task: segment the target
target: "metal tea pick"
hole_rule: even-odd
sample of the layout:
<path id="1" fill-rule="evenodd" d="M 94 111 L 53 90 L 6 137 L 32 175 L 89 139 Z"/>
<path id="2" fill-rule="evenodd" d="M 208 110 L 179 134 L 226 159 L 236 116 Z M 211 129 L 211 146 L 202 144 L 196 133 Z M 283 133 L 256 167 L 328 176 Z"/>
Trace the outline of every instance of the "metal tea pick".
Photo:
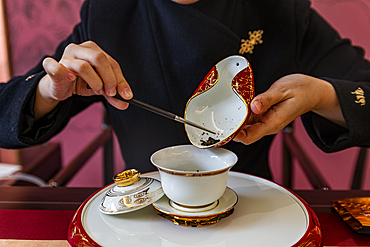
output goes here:
<path id="1" fill-rule="evenodd" d="M 209 132 L 213 134 L 217 134 L 215 132 L 208 129 L 191 121 L 185 119 L 172 113 L 159 108 L 149 104 L 133 98 L 129 100 L 124 99 L 117 93 L 114 97 L 118 99 L 137 106 L 162 116 L 176 121 L 181 123 L 186 124 L 205 131 Z"/>

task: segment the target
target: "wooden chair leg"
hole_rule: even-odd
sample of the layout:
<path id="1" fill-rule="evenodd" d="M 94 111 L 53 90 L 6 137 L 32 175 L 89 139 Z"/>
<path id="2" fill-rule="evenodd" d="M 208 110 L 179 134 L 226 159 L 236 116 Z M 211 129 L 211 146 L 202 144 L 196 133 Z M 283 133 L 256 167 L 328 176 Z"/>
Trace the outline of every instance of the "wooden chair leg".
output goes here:
<path id="1" fill-rule="evenodd" d="M 113 131 L 111 137 L 107 140 L 103 147 L 103 157 L 104 177 L 104 184 L 106 185 L 112 183 L 114 174 L 114 150 L 113 135 Z M 108 111 L 104 111 L 102 128 L 103 130 L 112 128 L 111 123 L 111 121 L 107 112 Z"/>
<path id="2" fill-rule="evenodd" d="M 283 186 L 287 188 L 292 189 L 293 185 L 293 157 L 286 143 L 283 141 Z M 292 134 L 292 129 L 290 126 L 286 126 L 283 131 L 283 135 L 288 135 Z M 283 139 L 284 140 L 284 136 Z"/>
<path id="3" fill-rule="evenodd" d="M 318 189 L 329 190 L 330 188 L 328 184 L 325 179 L 317 169 L 311 160 L 305 153 L 293 135 L 284 135 L 284 142 L 287 146 L 294 157 L 296 157 L 304 172 L 314 189 Z"/>
<path id="4" fill-rule="evenodd" d="M 296 139 L 293 134 L 293 127 L 292 123 L 283 129 L 283 163 L 284 161 L 283 168 L 283 185 L 289 188 L 293 187 L 292 181 L 293 175 L 293 158 L 297 159 L 299 164 L 303 170 L 310 183 L 313 187 L 315 189 L 329 190 L 330 188 L 324 177 L 323 177 L 310 158 L 301 147 Z"/>
<path id="5" fill-rule="evenodd" d="M 103 155 L 104 175 L 104 181 L 105 185 L 109 184 L 113 182 L 114 170 L 114 153 L 113 148 L 114 150 L 113 143 L 113 134 L 108 141 L 105 144 L 103 148 Z"/>
<path id="6" fill-rule="evenodd" d="M 80 154 L 76 157 L 65 167 L 58 172 L 53 178 L 49 180 L 48 185 L 52 187 L 65 186 L 70 180 L 79 170 L 86 162 L 88 160 L 91 158 L 92 154 L 94 154 L 96 150 L 109 140 L 112 136 L 112 131 L 109 127 L 108 129 L 102 131 L 95 140 L 88 145 Z"/>
<path id="7" fill-rule="evenodd" d="M 352 182 L 351 190 L 359 190 L 362 188 L 364 173 L 365 162 L 367 157 L 367 148 L 360 148 L 358 156 L 355 170 Z"/>

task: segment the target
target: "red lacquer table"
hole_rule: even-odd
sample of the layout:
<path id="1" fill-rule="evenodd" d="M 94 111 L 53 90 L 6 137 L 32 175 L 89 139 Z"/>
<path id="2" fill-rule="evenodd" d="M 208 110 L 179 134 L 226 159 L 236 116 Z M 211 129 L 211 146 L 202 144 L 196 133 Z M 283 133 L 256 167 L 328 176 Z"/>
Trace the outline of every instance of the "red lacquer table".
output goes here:
<path id="1" fill-rule="evenodd" d="M 0 239 L 44 240 L 66 240 L 68 227 L 71 220 L 76 210 L 83 201 L 99 188 L 48 188 L 26 187 L 9 187 L 7 188 L 0 188 Z M 365 197 L 370 196 L 370 191 L 293 191 L 298 195 L 304 199 L 315 211 L 323 228 L 324 238 L 324 246 L 370 246 L 370 235 L 362 235 L 358 234 L 348 227 L 334 211 L 331 202 L 334 200 L 352 197 Z"/>

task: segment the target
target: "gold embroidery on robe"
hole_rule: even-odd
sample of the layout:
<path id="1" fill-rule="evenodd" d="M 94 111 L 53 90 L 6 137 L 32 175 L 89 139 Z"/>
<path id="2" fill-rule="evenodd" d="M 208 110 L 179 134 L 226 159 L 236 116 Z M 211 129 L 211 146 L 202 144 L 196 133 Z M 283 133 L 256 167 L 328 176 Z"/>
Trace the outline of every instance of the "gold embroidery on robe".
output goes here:
<path id="1" fill-rule="evenodd" d="M 364 106 L 366 103 L 366 101 L 363 89 L 359 87 L 353 92 L 350 93 L 357 95 L 356 96 L 356 98 L 355 103 L 360 104 L 362 106 Z"/>
<path id="2" fill-rule="evenodd" d="M 26 78 L 26 81 L 28 81 L 36 75 L 34 74 L 29 76 Z"/>
<path id="3" fill-rule="evenodd" d="M 262 38 L 263 30 L 260 30 L 256 31 L 252 31 L 254 32 L 249 31 L 249 39 L 245 40 L 246 39 L 242 39 L 241 42 L 242 42 L 241 47 L 239 51 L 239 54 L 249 53 L 252 54 L 253 52 L 254 46 L 258 44 L 262 44 L 263 42 Z"/>

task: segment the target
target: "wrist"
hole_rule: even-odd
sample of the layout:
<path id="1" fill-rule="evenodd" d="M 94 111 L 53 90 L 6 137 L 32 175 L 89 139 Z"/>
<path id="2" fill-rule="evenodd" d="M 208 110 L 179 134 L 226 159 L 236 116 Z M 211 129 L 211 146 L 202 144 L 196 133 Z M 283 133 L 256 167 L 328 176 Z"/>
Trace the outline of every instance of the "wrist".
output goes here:
<path id="1" fill-rule="evenodd" d="M 48 80 L 48 76 L 46 74 L 40 81 L 37 87 L 36 92 L 35 104 L 34 105 L 35 119 L 37 120 L 45 115 L 51 111 L 58 105 L 59 101 L 53 98 L 51 94 L 50 93 L 50 84 Z"/>
<path id="2" fill-rule="evenodd" d="M 332 84 L 325 80 L 319 79 L 316 80 L 320 80 L 319 100 L 317 105 L 312 111 L 321 116 L 326 118 L 331 121 L 341 126 L 346 127 L 346 125 L 341 109 L 335 88 Z"/>
<path id="3" fill-rule="evenodd" d="M 316 84 L 318 89 L 317 92 L 318 99 L 316 104 L 313 110 L 314 112 L 318 113 L 322 111 L 329 111 L 337 108 L 340 107 L 337 95 L 335 89 L 332 84 L 329 83 L 329 82 L 322 79 L 315 78 L 315 80 L 318 80 Z"/>

